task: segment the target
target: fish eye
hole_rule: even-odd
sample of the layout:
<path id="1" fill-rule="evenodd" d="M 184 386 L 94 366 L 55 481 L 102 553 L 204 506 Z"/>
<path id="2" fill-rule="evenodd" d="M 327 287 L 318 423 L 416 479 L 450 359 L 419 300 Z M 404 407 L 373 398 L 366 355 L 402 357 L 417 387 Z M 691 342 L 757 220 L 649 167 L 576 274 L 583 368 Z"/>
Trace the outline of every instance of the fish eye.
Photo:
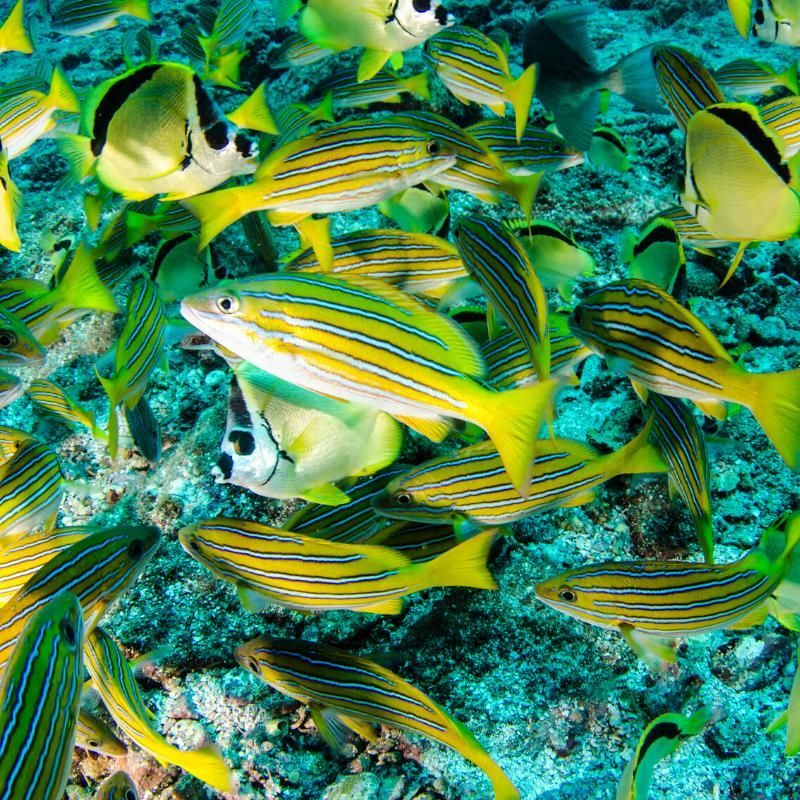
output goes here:
<path id="1" fill-rule="evenodd" d="M 426 147 L 427 153 L 432 156 L 437 155 L 440 151 L 440 144 L 436 141 L 429 141 Z"/>
<path id="2" fill-rule="evenodd" d="M 567 588 L 559 591 L 558 597 L 565 602 L 572 603 L 577 599 L 577 594 L 572 590 Z"/>
<path id="3" fill-rule="evenodd" d="M 257 674 L 259 670 L 259 664 L 254 658 L 250 657 L 245 657 L 242 661 L 242 666 L 243 666 L 250 671 Z"/>
<path id="4" fill-rule="evenodd" d="M 222 295 L 217 300 L 216 304 L 219 311 L 225 314 L 231 314 L 238 311 L 239 305 L 237 298 L 231 295 Z"/>
<path id="5" fill-rule="evenodd" d="M 128 554 L 132 561 L 139 561 L 143 554 L 144 549 L 141 541 L 137 539 L 131 542 L 128 548 Z"/>
<path id="6" fill-rule="evenodd" d="M 430 11 L 431 5 L 430 0 L 413 0 L 413 6 L 415 11 L 419 13 L 424 13 Z"/>
<path id="7" fill-rule="evenodd" d="M 67 644 L 73 647 L 77 644 L 77 638 L 75 629 L 71 622 L 65 619 L 60 622 L 60 631 Z"/>
<path id="8" fill-rule="evenodd" d="M 195 540 L 191 540 L 189 543 L 190 550 L 191 549 L 196 552 L 200 552 L 201 549 L 199 543 Z"/>
<path id="9" fill-rule="evenodd" d="M 560 144 L 561 143 L 554 143 L 552 146 L 552 152 L 557 154 L 562 152 L 563 148 Z"/>
<path id="10" fill-rule="evenodd" d="M 401 492 L 397 494 L 396 493 L 395 498 L 396 502 L 401 505 L 409 505 L 412 501 L 412 497 L 410 493 L 406 492 Z"/>
<path id="11" fill-rule="evenodd" d="M 91 747 L 94 748 L 98 748 L 99 746 L 99 742 L 89 739 L 91 740 L 87 740 L 87 744 Z"/>
<path id="12" fill-rule="evenodd" d="M 16 345 L 17 341 L 16 335 L 12 331 L 8 330 L 2 330 L 0 333 L 0 348 L 6 349 L 14 347 Z"/>
<path id="13" fill-rule="evenodd" d="M 135 794 L 132 790 L 128 789 L 125 793 L 124 796 L 124 800 L 137 800 Z"/>

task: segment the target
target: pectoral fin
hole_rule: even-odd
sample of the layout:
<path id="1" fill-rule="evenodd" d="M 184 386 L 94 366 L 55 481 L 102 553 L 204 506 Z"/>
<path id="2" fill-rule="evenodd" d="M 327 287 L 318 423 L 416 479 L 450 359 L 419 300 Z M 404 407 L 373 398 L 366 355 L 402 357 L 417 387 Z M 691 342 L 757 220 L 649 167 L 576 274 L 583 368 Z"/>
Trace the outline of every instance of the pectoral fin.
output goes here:
<path id="1" fill-rule="evenodd" d="M 621 624 L 619 628 L 621 635 L 639 658 L 650 666 L 662 668 L 668 663 L 674 663 L 676 659 L 674 651 L 666 639 L 641 632 L 629 624 Z"/>

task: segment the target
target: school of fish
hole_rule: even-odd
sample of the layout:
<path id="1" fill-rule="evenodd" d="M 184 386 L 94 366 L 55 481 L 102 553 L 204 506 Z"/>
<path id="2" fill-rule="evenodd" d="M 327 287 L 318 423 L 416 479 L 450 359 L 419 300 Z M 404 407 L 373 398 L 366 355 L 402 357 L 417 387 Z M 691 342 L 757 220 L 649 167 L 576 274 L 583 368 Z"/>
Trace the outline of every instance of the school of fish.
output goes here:
<path id="1" fill-rule="evenodd" d="M 141 523 L 59 525 L 66 496 L 81 491 L 54 442 L 12 426 L 0 426 L 0 800 L 63 800 L 76 748 L 123 760 L 132 746 L 229 796 L 241 786 L 240 766 L 213 742 L 186 750 L 167 740 L 138 683 L 136 665 L 102 625 L 104 615 L 136 582 L 168 535 L 217 579 L 234 585 L 244 609 L 258 614 L 278 607 L 306 615 L 336 609 L 375 615 L 401 615 L 410 596 L 438 586 L 498 590 L 490 564 L 496 543 L 533 514 L 594 503 L 603 484 L 619 476 L 651 475 L 683 500 L 696 529 L 699 560 L 581 563 L 534 586 L 543 607 L 614 632 L 654 671 L 675 660 L 677 639 L 762 624 L 769 614 L 790 631 L 800 631 L 800 574 L 794 561 L 800 534 L 800 510 L 791 508 L 767 523 L 749 551 L 731 564 L 715 561 L 711 444 L 702 415 L 721 422 L 741 408 L 750 412 L 789 471 L 800 472 L 800 371 L 750 372 L 705 324 L 688 296 L 687 249 L 715 259 L 719 289 L 728 283 L 752 246 L 800 236 L 800 92 L 796 63 L 782 71 L 750 58 L 717 65 L 668 42 L 654 41 L 600 70 L 589 37 L 592 6 L 544 7 L 513 35 L 469 27 L 444 0 L 210 0 L 180 34 L 180 54 L 166 60 L 152 24 L 174 10 L 145 0 L 18 0 L 0 8 L 0 67 L 10 51 L 30 59 L 25 78 L 0 82 L 0 248 L 52 264 L 46 279 L 17 267 L 0 274 L 0 410 L 27 396 L 35 411 L 94 441 L 123 473 L 136 453 L 152 466 L 163 455 L 162 422 L 147 400 L 153 377 L 180 344 L 189 358 L 217 359 L 230 376 L 224 436 L 210 478 L 262 497 L 304 502 L 281 525 L 220 514 L 167 530 Z M 519 799 L 500 752 L 489 753 L 463 722 L 358 645 L 289 639 L 266 632 L 230 654 L 240 666 L 307 709 L 318 733 L 337 757 L 353 739 L 377 740 L 383 727 L 406 730 L 451 747 L 485 774 L 484 798 Z M 602 122 L 609 103 L 627 102 L 643 114 L 672 114 L 683 153 L 680 199 L 622 237 L 622 270 L 599 282 L 595 258 L 565 228 L 535 215 L 536 194 L 551 173 L 583 165 L 625 173 L 636 159 L 635 142 Z M 611 453 L 558 433 L 560 397 L 581 383 L 582 363 L 593 354 L 642 401 L 627 444 Z M 64 190 L 81 197 L 85 226 L 63 239 L 48 234 L 33 242 L 14 163 L 46 137 L 58 145 Z M 81 402 L 81 387 L 61 385 L 40 368 L 66 329 L 87 318 L 115 326 L 114 344 L 94 365 L 94 377 L 109 401 L 107 418 Z M 617 800 L 646 800 L 656 763 L 718 720 L 713 708 L 658 715 L 645 729 L 617 789 Z M 94 36 L 122 24 L 122 68 L 87 91 L 74 89 L 79 70 L 35 58 L 42 26 L 62 36 Z M 272 14 L 276 46 L 267 55 L 270 69 L 300 69 L 324 60 L 341 64 L 303 97 L 285 98 L 242 78 L 253 14 Z M 800 4 L 791 0 L 727 0 L 732 24 L 742 37 L 800 47 Z M 800 753 L 800 677 L 770 730 L 787 726 L 786 754 Z M 137 800 L 141 786 L 121 769 L 96 786 L 95 798 Z M 253 266 L 243 271 L 222 254 L 237 222 Z M 382 228 L 353 229 L 351 213 L 375 206 L 387 221 Z M 477 113 L 466 127 L 442 112 L 447 94 Z M 129 255 L 143 241 L 157 246 L 147 269 Z M 461 192 L 477 200 L 468 214 L 452 201 Z M 411 51 L 422 69 L 402 71 Z"/>

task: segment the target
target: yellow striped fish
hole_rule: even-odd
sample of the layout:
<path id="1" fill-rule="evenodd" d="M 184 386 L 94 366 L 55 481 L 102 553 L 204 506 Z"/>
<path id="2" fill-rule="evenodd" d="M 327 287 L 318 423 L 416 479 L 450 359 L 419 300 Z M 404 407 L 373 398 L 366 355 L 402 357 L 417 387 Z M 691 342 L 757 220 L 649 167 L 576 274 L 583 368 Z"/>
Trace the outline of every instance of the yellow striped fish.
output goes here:
<path id="1" fill-rule="evenodd" d="M 467 192 L 487 203 L 499 203 L 501 194 L 515 197 L 526 218 L 530 217 L 532 206 L 538 190 L 541 174 L 516 174 L 485 144 L 447 118 L 427 111 L 406 111 L 394 119 L 427 132 L 452 150 L 456 157 L 455 163 L 435 176 L 428 184 Z"/>
<path id="2" fill-rule="evenodd" d="M 331 92 L 335 108 L 355 108 L 366 107 L 373 103 L 395 104 L 403 101 L 403 94 L 413 94 L 424 100 L 430 99 L 427 70 L 412 76 L 402 76 L 387 68 L 383 68 L 369 80 L 358 82 L 357 75 L 357 68 L 346 68 L 333 73 L 330 77 L 318 84 L 314 89 L 313 96 L 320 98 Z"/>
<path id="3" fill-rule="evenodd" d="M 527 348 L 520 338 L 512 331 L 508 331 L 483 345 L 482 350 L 487 366 L 486 381 L 500 391 L 538 383 L 538 378 Z M 575 378 L 573 370 L 592 353 L 570 332 L 565 315 L 551 313 L 549 317 L 550 373 L 554 375 L 564 375 L 567 380 Z"/>
<path id="4" fill-rule="evenodd" d="M 519 240 L 499 222 L 485 216 L 462 218 L 455 233 L 455 240 L 465 266 L 485 293 L 490 303 L 489 324 L 490 334 L 498 328 L 491 321 L 495 313 L 499 314 L 525 344 L 540 381 L 547 380 L 550 370 L 550 347 L 547 297 L 535 270 Z"/>
<path id="5" fill-rule="evenodd" d="M 701 251 L 714 249 L 729 246 L 730 242 L 716 237 L 700 224 L 696 217 L 680 205 L 675 205 L 659 213 L 659 217 L 673 223 L 683 243 Z"/>
<path id="6" fill-rule="evenodd" d="M 48 530 L 53 527 L 63 494 L 65 478 L 58 455 L 47 445 L 31 437 L 21 441 L 15 454 L 0 467 L 0 543 L 6 544 L 43 524 Z"/>
<path id="7" fill-rule="evenodd" d="M 28 442 L 33 437 L 26 431 L 9 426 L 0 426 L 0 464 L 4 464 L 16 454 L 22 445 Z"/>
<path id="8" fill-rule="evenodd" d="M 70 591 L 77 596 L 81 604 L 87 633 L 93 629 L 109 605 L 128 589 L 147 564 L 160 543 L 161 533 L 156 527 L 120 527 L 93 533 L 62 551 L 42 567 L 0 610 L 0 672 L 5 668 L 13 645 L 29 617 L 53 596 L 62 591 Z"/>
<path id="9" fill-rule="evenodd" d="M 2 140 L 0 140 L 0 246 L 17 253 L 20 249 L 21 243 L 17 228 L 16 222 L 22 207 L 23 199 L 22 193 L 10 177 L 8 165 L 8 155 L 3 146 Z"/>
<path id="10" fill-rule="evenodd" d="M 776 88 L 785 87 L 793 95 L 800 95 L 800 89 L 798 85 L 797 62 L 793 63 L 784 71 L 780 73 L 768 64 L 752 59 L 736 59 L 715 70 L 714 75 L 716 82 L 735 98 L 739 98 L 753 95 L 760 96 L 767 96 L 773 94 Z"/>
<path id="11" fill-rule="evenodd" d="M 256 280 L 227 283 L 185 299 L 181 305 L 182 316 L 219 344 L 262 369 L 312 391 L 377 407 L 437 440 L 450 428 L 443 418 L 463 419 L 485 429 L 496 446 L 514 485 L 525 491 L 538 432 L 558 385 L 553 381 L 504 392 L 494 392 L 479 382 L 484 374 L 484 363 L 474 343 L 451 320 L 428 309 L 417 300 L 381 282 L 359 276 L 289 273 L 263 276 Z"/>
<path id="12" fill-rule="evenodd" d="M 570 326 L 576 336 L 595 352 L 604 356 L 612 369 L 626 375 L 637 384 L 642 395 L 648 390 L 664 395 L 689 399 L 705 414 L 721 419 L 726 417 L 725 402 L 737 403 L 750 409 L 785 462 L 796 471 L 800 471 L 800 369 L 777 373 L 753 374 L 736 364 L 714 334 L 693 314 L 664 291 L 647 282 L 629 279 L 612 283 L 588 296 L 576 307 L 570 318 Z"/>
<path id="13" fill-rule="evenodd" d="M 21 397 L 24 393 L 24 388 L 21 381 L 17 376 L 0 369 L 0 409 L 1 409 L 11 404 Z"/>
<path id="14" fill-rule="evenodd" d="M 35 141 L 49 132 L 57 125 L 59 112 L 67 112 L 76 114 L 80 111 L 79 100 L 60 67 L 55 67 L 48 87 L 39 81 L 34 82 L 26 81 L 18 86 L 9 85 L 0 90 L 0 137 L 8 154 L 8 159 L 12 160 L 29 148 Z"/>
<path id="15" fill-rule="evenodd" d="M 76 249 L 73 257 L 60 282 L 52 288 L 43 282 L 31 279 L 13 279 L 0 282 L 0 305 L 26 325 L 42 346 L 47 347 L 55 341 L 63 330 L 90 311 L 99 311 L 114 313 L 119 310 L 111 293 L 98 276 L 92 250 L 85 242 Z"/>
<path id="16" fill-rule="evenodd" d="M 91 751 L 114 757 L 123 757 L 127 755 L 128 751 L 124 744 L 118 739 L 109 726 L 102 719 L 86 709 L 81 707 L 78 714 L 76 729 L 76 745 Z"/>
<path id="17" fill-rule="evenodd" d="M 292 103 L 275 113 L 275 123 L 279 134 L 273 146 L 278 147 L 297 139 L 307 134 L 315 123 L 323 122 L 334 123 L 333 100 L 332 94 L 328 94 L 315 106 L 300 102 Z"/>
<path id="18" fill-rule="evenodd" d="M 671 45 L 662 44 L 652 47 L 652 62 L 658 83 L 665 101 L 681 129 L 685 132 L 690 119 L 698 112 L 712 105 L 726 102 L 725 94 L 717 84 L 709 70 L 691 53 L 681 48 Z"/>
<path id="19" fill-rule="evenodd" d="M 27 326 L 13 314 L 7 311 L 0 304 L 0 366 L 25 366 L 42 361 L 45 351 Z"/>
<path id="20" fill-rule="evenodd" d="M 379 545 L 398 551 L 408 557 L 411 562 L 415 564 L 427 563 L 456 547 L 460 543 L 451 525 L 443 526 L 397 522 L 393 525 L 379 532 L 365 543 Z"/>
<path id="21" fill-rule="evenodd" d="M 221 792 L 233 792 L 233 778 L 230 770 L 224 762 L 216 745 L 190 751 L 182 751 L 167 742 L 162 735 L 153 728 L 151 721 L 152 714 L 145 704 L 131 669 L 119 647 L 102 629 L 97 628 L 87 636 L 85 647 L 85 662 L 94 686 L 109 712 L 124 733 L 138 746 L 155 757 L 162 765 L 174 764 Z"/>
<path id="22" fill-rule="evenodd" d="M 699 734 L 713 719 L 712 713 L 706 708 L 700 708 L 690 716 L 677 713 L 666 713 L 655 718 L 645 729 L 640 738 L 633 758 L 626 768 L 617 791 L 616 800 L 647 800 L 652 779 L 653 770 L 657 762 L 676 751 L 683 741 L 692 736 Z"/>
<path id="23" fill-rule="evenodd" d="M 585 443 L 564 439 L 541 440 L 538 444 L 528 495 L 522 498 L 509 482 L 497 452 L 490 442 L 481 442 L 446 456 L 429 461 L 392 480 L 383 492 L 372 501 L 377 512 L 395 519 L 410 520 L 432 524 L 451 523 L 461 539 L 482 527 L 507 525 L 536 513 L 558 507 L 582 505 L 593 500 L 598 486 L 618 475 L 667 471 L 667 467 L 648 440 L 650 428 L 649 424 L 636 438 L 614 453 L 602 456 Z"/>
<path id="24" fill-rule="evenodd" d="M 788 159 L 800 151 L 800 96 L 790 96 L 773 101 L 759 108 L 759 116 L 767 128 L 777 134 L 784 144 L 784 157 Z"/>
<path id="25" fill-rule="evenodd" d="M 308 706 L 320 733 L 334 751 L 340 751 L 348 729 L 367 739 L 378 738 L 373 726 L 381 724 L 421 734 L 452 748 L 485 772 L 493 784 L 495 800 L 518 800 L 519 793 L 502 770 L 490 757 L 467 728 L 420 691 L 383 666 L 330 646 L 305 641 L 262 637 L 239 646 L 234 654 L 240 665 L 265 681 L 275 689 Z"/>
<path id="26" fill-rule="evenodd" d="M 111 378 L 99 378 L 109 398 L 110 407 L 108 429 L 109 452 L 112 458 L 116 457 L 118 446 L 118 430 L 117 407 L 124 402 L 126 408 L 131 409 L 135 407 L 146 389 L 152 373 L 159 364 L 165 365 L 164 345 L 166 330 L 166 318 L 163 303 L 153 282 L 141 276 L 134 282 L 128 302 L 126 322 L 118 340 L 115 356 L 115 372 Z"/>
<path id="27" fill-rule="evenodd" d="M 305 505 L 292 514 L 282 526 L 282 530 L 329 540 L 354 544 L 365 542 L 387 526 L 389 521 L 375 513 L 371 504 L 372 498 L 381 491 L 392 478 L 408 471 L 410 466 L 402 464 L 394 464 L 371 475 L 360 478 L 351 486 L 347 488 L 348 502 L 335 507 L 312 503 Z"/>
<path id="28" fill-rule="evenodd" d="M 709 466 L 704 436 L 690 408 L 680 400 L 651 392 L 647 404 L 653 413 L 652 440 L 670 468 L 668 476 L 671 494 L 677 492 L 687 505 L 693 517 L 705 561 L 713 563 L 714 542 L 711 510 Z"/>
<path id="29" fill-rule="evenodd" d="M 507 102 L 514 108 L 516 137 L 519 142 L 527 124 L 535 87 L 537 66 L 533 64 L 527 67 L 519 78 L 512 78 L 507 55 L 498 43 L 477 29 L 462 25 L 457 25 L 438 33 L 426 42 L 424 50 L 425 57 L 447 88 L 461 101 L 467 103 L 471 101 L 486 106 L 499 116 L 505 117 Z"/>
<path id="30" fill-rule="evenodd" d="M 276 225 L 296 225 L 306 243 L 314 246 L 324 264 L 330 263 L 327 227 L 323 230 L 310 219 L 311 215 L 353 210 L 376 204 L 403 189 L 432 178 L 455 163 L 455 156 L 447 146 L 430 135 L 390 119 L 354 119 L 327 127 L 277 148 L 259 166 L 252 183 L 209 193 L 184 200 L 184 204 L 201 222 L 201 247 L 205 247 L 222 230 L 248 213 L 259 210 L 267 211 L 270 222 Z"/>
<path id="31" fill-rule="evenodd" d="M 102 440 L 107 438 L 105 433 L 97 426 L 92 412 L 80 406 L 75 399 L 62 388 L 52 381 L 44 379 L 37 379 L 31 383 L 27 391 L 28 396 L 39 409 L 56 417 L 67 424 L 85 426 L 95 438 Z"/>
<path id="32" fill-rule="evenodd" d="M 77 527 L 67 527 L 46 531 L 34 531 L 26 534 L 11 543 L 0 547 L 0 606 L 4 605 L 46 564 L 64 550 L 95 532 L 97 528 Z"/>
<path id="33" fill-rule="evenodd" d="M 80 606 L 75 596 L 67 592 L 61 592 L 45 603 L 29 620 L 20 634 L 0 683 L 0 800 L 61 800 L 64 795 L 71 768 L 76 723 L 83 679 L 82 647 L 84 632 Z"/>
<path id="34" fill-rule="evenodd" d="M 117 771 L 106 779 L 98 789 L 93 800 L 139 800 L 139 795 L 136 785 L 128 774 L 122 771 Z"/>
<path id="35" fill-rule="evenodd" d="M 51 28 L 55 31 L 69 36 L 82 36 L 115 27 L 120 16 L 128 15 L 147 21 L 153 21 L 147 0 L 94 0 L 88 3 L 83 0 L 62 0 L 50 7 Z"/>
<path id="36" fill-rule="evenodd" d="M 13 51 L 28 54 L 33 52 L 33 44 L 25 28 L 24 21 L 24 0 L 17 0 L 8 16 L 0 25 L 0 53 Z"/>
<path id="37" fill-rule="evenodd" d="M 485 144 L 497 155 L 513 174 L 531 174 L 558 171 L 580 165 L 585 161 L 583 152 L 571 146 L 558 134 L 529 125 L 525 127 L 521 139 L 517 141 L 515 124 L 505 120 L 487 119 L 470 126 L 466 130 L 469 134 Z"/>
<path id="38" fill-rule="evenodd" d="M 468 275 L 456 248 L 448 241 L 437 236 L 394 229 L 370 229 L 357 231 L 334 238 L 331 242 L 333 250 L 333 263 L 327 271 L 334 274 L 364 275 L 387 282 L 408 293 L 436 300 L 441 299 L 453 283 Z M 307 249 L 294 258 L 286 267 L 287 271 L 318 272 L 323 270 L 312 249 Z"/>
<path id="39" fill-rule="evenodd" d="M 334 51 L 307 40 L 301 33 L 295 33 L 286 38 L 279 48 L 273 51 L 271 55 L 272 65 L 277 69 L 311 65 L 331 55 Z"/>
<path id="40" fill-rule="evenodd" d="M 243 604 L 250 610 L 262 610 L 271 603 L 302 611 L 321 611 L 338 609 L 395 615 L 403 610 L 405 596 L 431 587 L 456 586 L 493 589 L 497 586 L 485 565 L 495 530 L 474 538 L 428 565 L 414 565 L 406 556 L 381 546 L 344 544 L 285 531 L 249 521 L 221 517 L 181 528 L 179 538 L 185 550 L 220 578 L 236 585 Z"/>
<path id="41" fill-rule="evenodd" d="M 663 640 L 698 635 L 720 628 L 747 627 L 762 622 L 769 610 L 768 600 L 786 575 L 793 552 L 800 536 L 800 511 L 779 517 L 763 534 L 758 546 L 737 561 L 722 566 L 685 562 L 606 562 L 572 569 L 538 584 L 535 588 L 538 599 L 559 611 L 593 625 L 618 631 L 641 659 L 653 661 L 675 661 L 675 654 Z"/>

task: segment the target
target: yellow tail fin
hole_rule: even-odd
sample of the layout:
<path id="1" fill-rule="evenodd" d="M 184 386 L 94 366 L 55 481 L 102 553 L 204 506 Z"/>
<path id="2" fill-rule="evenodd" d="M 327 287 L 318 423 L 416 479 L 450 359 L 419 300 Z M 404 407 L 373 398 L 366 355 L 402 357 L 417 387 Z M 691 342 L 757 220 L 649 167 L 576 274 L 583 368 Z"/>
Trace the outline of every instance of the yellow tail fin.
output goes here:
<path id="1" fill-rule="evenodd" d="M 670 471 L 669 465 L 662 458 L 657 448 L 648 442 L 653 422 L 651 418 L 639 434 L 616 452 L 607 457 L 614 463 L 608 471 L 614 475 L 631 474 L 661 473 Z"/>
<path id="2" fill-rule="evenodd" d="M 266 95 L 267 83 L 263 82 L 255 90 L 238 108 L 228 114 L 228 118 L 238 127 L 273 135 L 278 135 L 278 130 L 267 102 Z"/>
<path id="3" fill-rule="evenodd" d="M 152 21 L 152 14 L 150 10 L 148 0 L 127 0 L 123 8 L 125 13 L 131 16 L 147 21 Z"/>
<path id="4" fill-rule="evenodd" d="M 741 37 L 746 39 L 748 36 L 752 15 L 752 6 L 755 4 L 750 0 L 728 0 L 728 6 L 734 21 L 735 26 Z"/>
<path id="5" fill-rule="evenodd" d="M 201 228 L 198 250 L 204 250 L 214 238 L 226 228 L 252 211 L 259 210 L 258 205 L 252 206 L 247 202 L 252 195 L 251 186 L 236 186 L 211 192 L 182 200 L 182 204 L 199 220 Z"/>
<path id="6" fill-rule="evenodd" d="M 84 241 L 77 249 L 70 265 L 58 286 L 59 291 L 58 304 L 69 308 L 97 310 L 114 314 L 120 310 L 109 289 L 102 282 L 96 270 L 92 250 Z"/>
<path id="7" fill-rule="evenodd" d="M 770 440 L 788 466 L 796 472 L 800 472 L 800 369 L 785 372 L 762 374 L 748 374 L 747 379 L 748 397 L 746 401 L 737 400 L 748 406 Z"/>
<path id="8" fill-rule="evenodd" d="M 506 98 L 511 104 L 515 111 L 516 133 L 517 142 L 520 142 L 529 117 L 530 109 L 534 94 L 537 73 L 535 64 L 531 64 L 518 79 L 509 85 L 506 92 Z"/>
<path id="9" fill-rule="evenodd" d="M 115 378 L 104 378 L 100 376 L 95 366 L 95 371 L 99 380 L 109 399 L 110 408 L 109 410 L 107 438 L 109 454 L 112 461 L 115 459 L 118 451 L 118 437 L 119 433 L 118 408 L 123 399 L 119 384 Z"/>
<path id="10" fill-rule="evenodd" d="M 404 86 L 405 90 L 425 100 L 430 100 L 430 92 L 428 74 L 427 70 L 406 79 Z"/>
<path id="11" fill-rule="evenodd" d="M 530 495 L 530 481 L 538 435 L 552 405 L 554 396 L 560 385 L 559 380 L 549 380 L 535 385 L 501 392 L 486 391 L 481 418 L 475 420 L 488 434 L 498 451 L 512 484 L 522 497 Z"/>
<path id="12" fill-rule="evenodd" d="M 77 114 L 80 110 L 80 105 L 77 96 L 64 75 L 60 67 L 56 67 L 52 75 L 50 87 L 47 98 L 48 105 L 53 108 Z"/>
<path id="13" fill-rule="evenodd" d="M 23 0 L 18 0 L 8 17 L 0 28 L 0 52 L 11 51 L 29 54 L 33 52 L 33 44 L 24 27 L 24 17 Z"/>
<path id="14" fill-rule="evenodd" d="M 432 586 L 460 586 L 492 590 L 498 587 L 486 564 L 490 550 L 499 529 L 490 529 L 482 532 L 454 547 L 422 566 L 424 588 Z"/>
<path id="15" fill-rule="evenodd" d="M 524 215 L 526 222 L 530 223 L 532 214 L 532 207 L 536 197 L 543 173 L 538 173 L 527 175 L 513 175 L 509 173 L 505 176 L 501 186 L 502 191 L 517 200 Z"/>
<path id="16" fill-rule="evenodd" d="M 234 788 L 233 777 L 230 769 L 223 760 L 219 750 L 215 745 L 192 751 L 183 751 L 173 750 L 174 763 L 210 786 L 223 793 L 233 792 Z"/>

